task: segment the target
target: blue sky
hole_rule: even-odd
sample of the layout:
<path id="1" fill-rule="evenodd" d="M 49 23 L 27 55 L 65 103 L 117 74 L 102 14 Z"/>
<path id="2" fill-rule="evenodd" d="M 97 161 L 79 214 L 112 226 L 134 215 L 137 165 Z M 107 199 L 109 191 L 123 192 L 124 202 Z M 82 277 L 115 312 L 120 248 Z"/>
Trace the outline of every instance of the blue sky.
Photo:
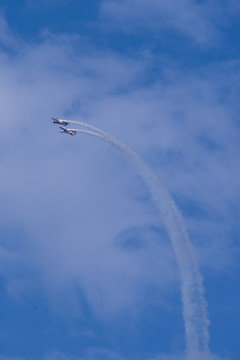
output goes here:
<path id="1" fill-rule="evenodd" d="M 0 360 L 185 360 L 185 343 L 178 267 L 164 226 L 158 215 L 147 188 L 135 171 L 116 150 L 96 139 L 78 134 L 74 137 L 62 135 L 49 119 L 53 116 L 88 122 L 118 137 L 131 146 L 149 164 L 172 196 L 181 211 L 203 275 L 210 322 L 210 360 L 234 360 L 240 357 L 239 332 L 240 319 L 239 260 L 239 94 L 240 64 L 239 60 L 240 6 L 238 1 L 154 0 L 67 0 L 13 0 L 0 3 L 0 67 L 1 123 L 0 142 L 1 174 L 0 181 L 1 203 L 0 234 Z"/>

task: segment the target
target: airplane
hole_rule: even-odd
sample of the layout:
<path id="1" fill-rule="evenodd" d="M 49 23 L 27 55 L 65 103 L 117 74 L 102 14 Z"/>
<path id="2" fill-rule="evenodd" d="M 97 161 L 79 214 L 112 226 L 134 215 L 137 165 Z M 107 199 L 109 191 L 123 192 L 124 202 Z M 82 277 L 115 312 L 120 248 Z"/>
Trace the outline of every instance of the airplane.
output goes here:
<path id="1" fill-rule="evenodd" d="M 77 131 L 73 129 L 67 129 L 63 127 L 58 127 L 61 129 L 61 133 L 66 133 L 72 135 L 72 136 L 77 134 Z"/>
<path id="2" fill-rule="evenodd" d="M 58 119 L 59 118 L 53 118 L 52 116 L 51 120 L 52 119 L 54 124 L 59 124 L 65 126 L 69 125 L 69 123 L 67 121 Z"/>

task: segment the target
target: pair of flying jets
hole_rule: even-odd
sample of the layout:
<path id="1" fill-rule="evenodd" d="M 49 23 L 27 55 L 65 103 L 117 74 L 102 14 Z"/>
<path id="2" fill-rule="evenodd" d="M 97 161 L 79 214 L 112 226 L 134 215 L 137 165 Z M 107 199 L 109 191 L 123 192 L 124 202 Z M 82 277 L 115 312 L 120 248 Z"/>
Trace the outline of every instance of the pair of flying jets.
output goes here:
<path id="1" fill-rule="evenodd" d="M 52 118 L 54 117 L 50 118 L 52 119 L 54 124 L 56 124 L 63 125 L 64 127 L 60 126 L 59 128 L 61 129 L 61 133 L 66 133 L 73 136 L 77 134 L 77 131 L 74 129 L 67 129 L 66 126 L 70 125 L 69 124 L 69 122 L 67 122 L 67 121 L 56 118 Z"/>

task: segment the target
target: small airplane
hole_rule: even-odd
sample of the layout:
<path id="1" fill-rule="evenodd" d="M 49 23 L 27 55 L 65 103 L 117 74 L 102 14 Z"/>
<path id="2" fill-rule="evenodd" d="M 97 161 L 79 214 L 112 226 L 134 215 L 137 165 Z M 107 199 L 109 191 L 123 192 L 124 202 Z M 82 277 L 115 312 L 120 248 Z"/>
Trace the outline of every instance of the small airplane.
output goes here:
<path id="1" fill-rule="evenodd" d="M 58 127 L 61 129 L 61 133 L 66 133 L 72 135 L 72 136 L 77 134 L 77 131 L 73 129 L 67 129 L 63 127 Z"/>
<path id="2" fill-rule="evenodd" d="M 65 126 L 69 125 L 69 123 L 67 121 L 58 119 L 59 118 L 53 118 L 52 116 L 51 120 L 52 119 L 54 124 L 59 124 Z"/>

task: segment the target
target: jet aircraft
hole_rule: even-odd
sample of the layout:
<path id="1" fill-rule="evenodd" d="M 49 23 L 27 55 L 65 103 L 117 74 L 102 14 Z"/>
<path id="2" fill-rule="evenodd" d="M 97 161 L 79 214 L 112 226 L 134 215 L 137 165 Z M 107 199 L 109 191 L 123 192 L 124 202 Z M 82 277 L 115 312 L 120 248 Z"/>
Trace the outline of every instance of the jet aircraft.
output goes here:
<path id="1" fill-rule="evenodd" d="M 58 127 L 61 129 L 61 133 L 65 133 L 69 134 L 73 136 L 74 135 L 76 135 L 77 131 L 74 129 L 67 129 L 63 127 Z"/>
<path id="2" fill-rule="evenodd" d="M 67 121 L 58 119 L 59 118 L 53 118 L 52 116 L 51 120 L 52 119 L 54 124 L 59 124 L 65 126 L 69 125 L 69 123 Z"/>

